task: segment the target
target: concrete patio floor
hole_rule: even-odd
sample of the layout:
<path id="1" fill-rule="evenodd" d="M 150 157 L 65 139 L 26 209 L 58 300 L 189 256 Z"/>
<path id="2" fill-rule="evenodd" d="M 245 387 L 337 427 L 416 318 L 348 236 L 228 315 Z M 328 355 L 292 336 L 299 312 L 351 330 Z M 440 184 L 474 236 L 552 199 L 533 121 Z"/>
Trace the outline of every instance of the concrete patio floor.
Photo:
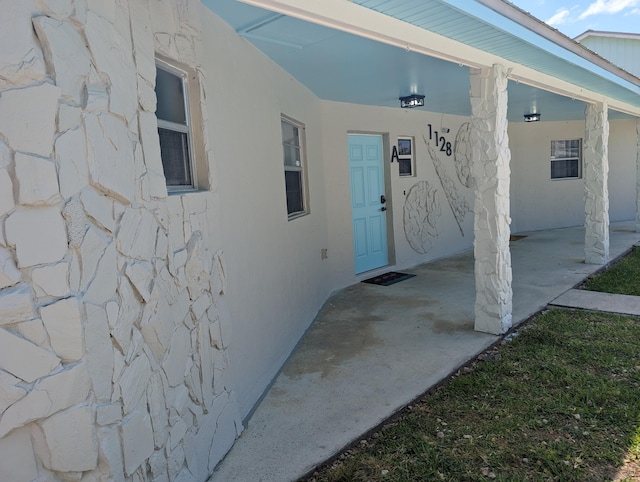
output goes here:
<path id="1" fill-rule="evenodd" d="M 244 432 L 209 481 L 278 482 L 296 480 L 386 419 L 500 339 L 496 336 L 475 332 L 473 328 L 473 310 L 475 295 L 472 251 L 402 271 L 417 276 L 388 287 L 360 283 L 335 293 L 326 303 L 250 420 Z M 511 243 L 513 278 L 513 319 L 516 326 L 601 267 L 584 263 L 584 228 L 565 228 L 517 234 L 527 236 Z M 610 253 L 612 260 L 640 241 L 634 222 L 612 223 L 610 231 Z"/>

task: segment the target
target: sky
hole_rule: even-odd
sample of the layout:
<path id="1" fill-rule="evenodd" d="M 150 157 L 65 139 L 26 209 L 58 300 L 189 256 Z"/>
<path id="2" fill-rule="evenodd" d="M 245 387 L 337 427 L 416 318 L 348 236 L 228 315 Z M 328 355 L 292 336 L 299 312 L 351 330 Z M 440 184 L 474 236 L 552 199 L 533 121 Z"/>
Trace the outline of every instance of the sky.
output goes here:
<path id="1" fill-rule="evenodd" d="M 508 0 L 512 3 L 553 27 L 569 37 L 573 38 L 588 30 L 610 31 L 640 34 L 640 0 Z"/>

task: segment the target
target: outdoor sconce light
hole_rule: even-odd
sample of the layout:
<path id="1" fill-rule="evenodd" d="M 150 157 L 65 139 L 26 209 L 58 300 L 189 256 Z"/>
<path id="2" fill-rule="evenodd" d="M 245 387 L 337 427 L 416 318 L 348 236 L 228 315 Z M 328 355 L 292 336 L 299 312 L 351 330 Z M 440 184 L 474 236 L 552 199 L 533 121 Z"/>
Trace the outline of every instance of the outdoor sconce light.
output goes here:
<path id="1" fill-rule="evenodd" d="M 535 122 L 540 121 L 541 117 L 541 114 L 539 113 L 530 113 L 524 115 L 524 121 L 527 122 Z"/>
<path id="2" fill-rule="evenodd" d="M 399 99 L 401 103 L 401 108 L 411 108 L 424 106 L 424 101 L 425 95 L 413 94 L 412 95 L 401 97 Z"/>

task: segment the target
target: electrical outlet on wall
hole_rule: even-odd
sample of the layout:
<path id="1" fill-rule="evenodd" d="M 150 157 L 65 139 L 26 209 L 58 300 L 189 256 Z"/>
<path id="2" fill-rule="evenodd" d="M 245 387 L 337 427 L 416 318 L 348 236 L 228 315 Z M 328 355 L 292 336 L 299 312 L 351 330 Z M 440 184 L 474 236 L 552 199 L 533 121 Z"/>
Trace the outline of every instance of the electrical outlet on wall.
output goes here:
<path id="1" fill-rule="evenodd" d="M 324 248 L 322 248 L 321 251 L 321 259 L 323 260 L 328 258 L 328 249 Z"/>

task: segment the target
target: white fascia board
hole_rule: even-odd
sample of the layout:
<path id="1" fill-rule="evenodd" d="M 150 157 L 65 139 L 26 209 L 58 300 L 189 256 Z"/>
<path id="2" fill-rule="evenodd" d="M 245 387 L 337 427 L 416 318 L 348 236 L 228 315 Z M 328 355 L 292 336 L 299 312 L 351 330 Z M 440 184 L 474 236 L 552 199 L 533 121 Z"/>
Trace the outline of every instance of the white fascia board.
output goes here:
<path id="1" fill-rule="evenodd" d="M 495 55 L 388 16 L 345 0 L 238 0 L 243 3 L 342 31 L 401 48 L 473 68 L 489 67 L 495 64 L 500 64 L 511 70 L 508 77 L 519 82 L 572 98 L 583 100 L 590 103 L 607 101 L 611 108 L 636 116 L 640 116 L 640 108 L 612 99 L 549 75 L 545 74 Z M 637 90 L 637 86 L 627 82 L 631 90 Z M 618 83 L 623 80 L 617 77 Z M 447 4 L 452 2 L 444 0 Z"/>

